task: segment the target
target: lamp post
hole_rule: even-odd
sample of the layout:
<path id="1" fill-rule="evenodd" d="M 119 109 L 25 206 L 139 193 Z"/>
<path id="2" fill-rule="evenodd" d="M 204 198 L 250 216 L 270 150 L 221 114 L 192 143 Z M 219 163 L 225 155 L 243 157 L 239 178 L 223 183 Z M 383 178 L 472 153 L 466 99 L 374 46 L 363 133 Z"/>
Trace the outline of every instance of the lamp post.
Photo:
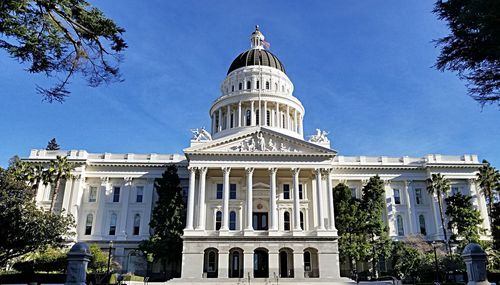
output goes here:
<path id="1" fill-rule="evenodd" d="M 109 277 L 110 271 L 110 266 L 112 253 L 113 245 L 113 241 L 111 241 L 109 242 L 108 255 L 107 270 L 107 274 Z"/>
<path id="2" fill-rule="evenodd" d="M 438 266 L 437 251 L 437 243 L 436 241 L 432 241 L 432 243 L 431 243 L 433 248 L 435 260 L 435 268 L 436 278 L 436 282 L 439 282 L 439 270 Z"/>

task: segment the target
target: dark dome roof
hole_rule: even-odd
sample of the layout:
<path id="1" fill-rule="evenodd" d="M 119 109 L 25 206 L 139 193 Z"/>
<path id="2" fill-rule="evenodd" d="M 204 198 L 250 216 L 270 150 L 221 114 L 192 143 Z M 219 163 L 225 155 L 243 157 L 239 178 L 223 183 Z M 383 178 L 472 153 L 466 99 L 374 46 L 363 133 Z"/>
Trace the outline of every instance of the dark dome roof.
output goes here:
<path id="1" fill-rule="evenodd" d="M 228 74 L 237 69 L 243 67 L 248 66 L 259 65 L 272 67 L 277 69 L 285 73 L 285 69 L 283 65 L 279 59 L 275 55 L 268 51 L 264 49 L 251 49 L 242 53 L 234 59 L 228 70 L 227 74 Z"/>

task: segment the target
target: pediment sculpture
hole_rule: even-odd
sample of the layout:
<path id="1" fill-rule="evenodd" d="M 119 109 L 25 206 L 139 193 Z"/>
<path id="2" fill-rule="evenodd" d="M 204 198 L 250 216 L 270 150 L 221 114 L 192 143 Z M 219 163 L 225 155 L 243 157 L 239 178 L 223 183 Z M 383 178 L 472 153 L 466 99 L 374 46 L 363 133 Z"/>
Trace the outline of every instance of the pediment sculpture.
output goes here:
<path id="1" fill-rule="evenodd" d="M 196 142 L 205 141 L 212 141 L 212 138 L 210 133 L 203 127 L 201 128 L 191 129 L 191 131 L 193 134 L 192 141 L 198 141 Z"/>
<path id="2" fill-rule="evenodd" d="M 239 144 L 230 148 L 230 149 L 234 151 L 245 152 L 299 152 L 297 149 L 284 142 L 280 142 L 274 141 L 270 138 L 266 139 L 262 132 L 260 132 L 252 136 L 242 140 Z"/>
<path id="3" fill-rule="evenodd" d="M 309 142 L 318 143 L 328 143 L 330 142 L 327 136 L 328 136 L 329 133 L 323 130 L 322 132 L 320 129 L 316 129 L 316 134 L 309 136 Z"/>

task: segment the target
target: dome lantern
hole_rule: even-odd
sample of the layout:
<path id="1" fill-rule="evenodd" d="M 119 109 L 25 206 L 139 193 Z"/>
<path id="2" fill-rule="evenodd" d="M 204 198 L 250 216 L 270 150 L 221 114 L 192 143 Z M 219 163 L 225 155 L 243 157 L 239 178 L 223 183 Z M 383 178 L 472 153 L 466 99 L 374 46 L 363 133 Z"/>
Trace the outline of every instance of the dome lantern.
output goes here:
<path id="1" fill-rule="evenodd" d="M 261 33 L 259 29 L 259 25 L 257 25 L 255 26 L 255 30 L 251 35 L 251 48 L 254 49 L 264 49 L 264 47 L 263 42 L 265 38 L 263 34 Z"/>

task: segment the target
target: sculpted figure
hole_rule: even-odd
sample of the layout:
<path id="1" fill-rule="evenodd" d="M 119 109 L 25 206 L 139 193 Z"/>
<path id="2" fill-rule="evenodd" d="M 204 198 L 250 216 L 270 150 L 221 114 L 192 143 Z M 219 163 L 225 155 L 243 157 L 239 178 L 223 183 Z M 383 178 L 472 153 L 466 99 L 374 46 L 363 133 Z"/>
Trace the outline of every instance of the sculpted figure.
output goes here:
<path id="1" fill-rule="evenodd" d="M 273 142 L 271 138 L 270 138 L 268 142 L 268 150 L 271 151 L 277 151 L 276 144 L 274 143 Z"/>
<path id="2" fill-rule="evenodd" d="M 265 151 L 266 150 L 265 139 L 262 133 L 259 133 L 257 137 L 258 141 L 257 145 L 257 149 L 261 151 Z"/>

